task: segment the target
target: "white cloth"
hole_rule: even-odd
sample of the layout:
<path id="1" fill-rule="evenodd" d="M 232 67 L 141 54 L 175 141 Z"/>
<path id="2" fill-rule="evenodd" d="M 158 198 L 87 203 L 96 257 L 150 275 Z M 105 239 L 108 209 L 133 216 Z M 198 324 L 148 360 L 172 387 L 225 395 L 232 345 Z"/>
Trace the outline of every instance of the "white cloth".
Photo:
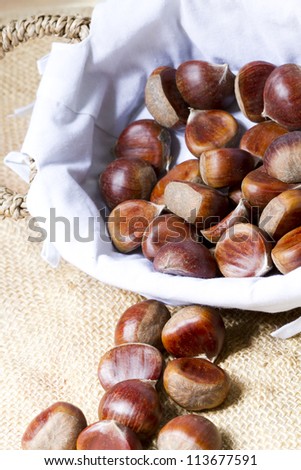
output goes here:
<path id="1" fill-rule="evenodd" d="M 171 65 L 176 67 L 182 62 L 193 58 L 220 63 L 228 63 L 234 73 L 244 64 L 253 60 L 265 60 L 278 65 L 287 62 L 301 63 L 301 4 L 298 0 L 178 0 L 107 0 L 98 4 L 93 13 L 89 37 L 82 42 L 74 45 L 54 43 L 38 91 L 30 126 L 21 152 L 35 158 L 39 171 L 30 189 L 27 201 L 30 212 L 33 216 L 46 218 L 48 239 L 42 255 L 56 266 L 60 256 L 100 281 L 173 304 L 195 303 L 257 311 L 278 312 L 301 306 L 301 268 L 286 275 L 238 279 L 222 278 L 206 280 L 172 276 L 155 272 L 150 262 L 138 254 L 121 255 L 114 250 L 106 235 L 104 222 L 96 220 L 103 205 L 98 192 L 98 175 L 112 158 L 111 149 L 117 136 L 128 123 L 142 116 L 149 116 L 143 105 L 144 88 L 147 76 L 159 65 Z M 183 144 L 183 136 L 178 132 L 180 147 L 178 161 L 192 157 Z M 239 112 L 236 116 L 247 128 L 251 125 Z M 296 333 L 296 329 L 282 332 L 279 336 L 286 337 Z M 79 236 L 93 238 L 89 241 L 79 241 Z M 70 229 L 70 242 L 66 231 L 67 224 Z M 57 220 L 53 217 L 63 217 L 68 220 Z M 301 330 L 300 321 L 296 328 Z"/>

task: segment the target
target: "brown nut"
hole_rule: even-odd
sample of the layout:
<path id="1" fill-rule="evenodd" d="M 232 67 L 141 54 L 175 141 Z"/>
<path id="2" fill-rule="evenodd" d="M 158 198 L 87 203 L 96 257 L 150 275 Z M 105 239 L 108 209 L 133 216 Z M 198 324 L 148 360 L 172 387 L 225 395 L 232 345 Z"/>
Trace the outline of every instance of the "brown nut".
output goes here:
<path id="1" fill-rule="evenodd" d="M 167 66 L 162 66 L 155 69 L 147 79 L 145 90 L 145 103 L 147 108 L 150 113 L 159 124 L 167 128 L 177 128 L 185 125 L 189 114 L 188 106 L 179 91 L 176 84 L 176 71 L 174 68 Z"/>
<path id="2" fill-rule="evenodd" d="M 283 192 L 271 200 L 262 211 L 259 221 L 259 227 L 267 233 L 273 240 L 277 241 L 284 235 L 300 225 L 301 215 L 301 189 L 291 189 Z"/>
<path id="3" fill-rule="evenodd" d="M 239 147 L 242 149 L 247 151 L 256 157 L 263 158 L 266 150 L 273 140 L 288 132 L 288 130 L 273 121 L 268 121 L 257 124 L 246 131 L 243 135 L 240 141 Z"/>
<path id="4" fill-rule="evenodd" d="M 144 200 L 129 200 L 121 203 L 112 210 L 108 218 L 107 226 L 112 241 L 117 250 L 123 253 L 131 252 L 140 247 L 144 231 L 152 220 L 159 215 L 164 208 L 164 206 L 160 206 Z"/>
<path id="5" fill-rule="evenodd" d="M 80 433 L 87 425 L 86 418 L 79 408 L 67 402 L 56 402 L 36 416 L 30 423 L 23 435 L 21 444 L 23 449 L 30 450 L 76 450 L 76 441 Z"/>
<path id="6" fill-rule="evenodd" d="M 98 378 L 104 390 L 107 390 L 115 384 L 128 379 L 136 379 L 157 381 L 161 375 L 163 364 L 163 359 L 161 354 L 158 349 L 150 345 L 141 343 L 126 343 L 114 347 L 107 351 L 101 358 L 98 367 Z"/>
<path id="7" fill-rule="evenodd" d="M 265 119 L 262 115 L 264 106 L 263 97 L 263 92 L 266 81 L 270 74 L 277 67 L 273 64 L 265 61 L 253 61 L 244 65 L 238 72 L 235 78 L 235 96 L 240 109 L 245 116 L 252 122 L 261 122 Z"/>
<path id="8" fill-rule="evenodd" d="M 189 150 L 195 157 L 199 158 L 204 151 L 233 145 L 239 128 L 236 119 L 228 112 L 221 110 L 201 110 L 191 109 L 190 112 L 185 129 L 185 139 L 186 145 Z"/>
<path id="9" fill-rule="evenodd" d="M 117 158 L 136 158 L 141 159 L 152 165 L 157 174 L 168 168 L 171 158 L 170 152 L 171 146 L 171 137 L 170 132 L 155 121 L 151 119 L 141 119 L 130 123 L 122 132 L 118 138 L 114 148 L 114 153 Z"/>
<path id="10" fill-rule="evenodd" d="M 290 132 L 279 137 L 272 142 L 267 149 L 264 155 L 264 160 L 263 165 L 266 172 L 271 176 L 285 183 L 301 183 L 301 131 L 293 131 L 295 132 Z"/>
<path id="11" fill-rule="evenodd" d="M 214 188 L 220 188 L 234 185 L 241 182 L 246 175 L 252 170 L 254 169 L 256 162 L 253 156 L 249 152 L 236 148 L 225 148 L 221 149 L 216 149 L 203 152 L 200 157 L 200 171 L 201 177 L 205 184 Z"/>
<path id="12" fill-rule="evenodd" d="M 166 306 L 163 303 L 156 300 L 144 300 L 133 305 L 124 311 L 117 323 L 115 329 L 115 344 L 118 345 L 124 343 L 139 342 L 149 344 L 161 350 L 163 347 L 161 339 L 161 333 L 164 325 L 170 317 L 170 313 Z"/>
<path id="13" fill-rule="evenodd" d="M 208 360 L 213 361 L 217 358 L 223 346 L 225 338 L 225 326 L 222 317 L 216 308 L 196 305 L 192 305 L 182 308 L 171 316 L 170 320 L 166 323 L 162 331 L 162 341 L 166 351 L 176 357 L 191 357 L 204 355 Z"/>
<path id="14" fill-rule="evenodd" d="M 203 110 L 210 109 L 222 109 L 227 107 L 234 101 L 234 75 L 227 64 L 215 64 L 204 61 L 196 60 L 191 60 L 182 63 L 177 69 L 176 74 L 176 80 L 177 86 L 181 94 L 190 107 Z"/>
<path id="15" fill-rule="evenodd" d="M 278 270 L 283 274 L 286 274 L 297 268 L 301 266 L 301 227 L 298 227 L 285 234 L 276 244 L 271 253 L 273 261 Z"/>
<path id="16" fill-rule="evenodd" d="M 186 357 L 174 359 L 167 363 L 163 376 L 163 382 L 164 388 L 168 395 L 179 405 L 187 410 L 196 411 L 215 408 L 224 402 L 228 394 L 230 386 L 228 377 L 224 370 L 206 359 Z"/>
<path id="17" fill-rule="evenodd" d="M 152 190 L 157 181 L 156 173 L 151 165 L 143 160 L 136 158 L 131 159 L 125 158 L 120 158 L 111 162 L 101 174 L 99 180 L 100 191 L 105 203 L 109 209 L 113 209 L 122 202 L 132 199 L 141 199 L 148 200 Z"/>
<path id="18" fill-rule="evenodd" d="M 153 266 L 156 271 L 167 274 L 176 275 L 199 278 L 214 278 L 217 274 L 217 266 L 214 258 L 207 247 L 193 240 L 183 240 L 185 241 L 174 243 L 169 243 L 161 247 L 154 259 Z"/>
<path id="19" fill-rule="evenodd" d="M 157 439 L 157 448 L 160 450 L 216 450 L 221 449 L 222 445 L 221 435 L 218 429 L 212 421 L 202 416 L 194 414 L 189 414 L 176 417 L 167 422 L 159 432 Z"/>
<path id="20" fill-rule="evenodd" d="M 103 420 L 92 424 L 84 429 L 78 436 L 76 447 L 77 450 L 142 450 L 142 444 L 134 432 L 127 427 L 113 420 Z"/>
<path id="21" fill-rule="evenodd" d="M 169 182 L 174 181 L 183 181 L 196 182 L 201 183 L 199 164 L 199 161 L 195 158 L 184 161 L 177 165 L 168 171 L 165 176 L 158 180 L 152 191 L 150 198 L 150 201 L 159 204 L 165 204 L 164 196 L 164 192 L 166 187 Z"/>
<path id="22" fill-rule="evenodd" d="M 224 233 L 216 245 L 215 256 L 218 266 L 224 277 L 243 277 L 262 276 L 272 269 L 273 265 L 270 254 L 272 246 L 271 242 L 267 240 L 266 234 L 255 225 L 248 223 L 244 223 L 234 225 Z"/>
<path id="23" fill-rule="evenodd" d="M 218 222 L 229 212 L 229 201 L 227 197 L 215 189 L 204 185 L 188 182 L 179 182 L 175 181 L 169 183 L 166 187 L 164 195 L 166 205 L 168 210 L 183 219 L 187 222 L 193 224 L 197 224 L 197 228 L 200 229 L 207 228 L 213 221 Z"/>
<path id="24" fill-rule="evenodd" d="M 137 379 L 130 379 L 116 384 L 107 391 L 100 400 L 98 411 L 100 421 L 105 419 L 108 420 L 113 419 L 128 427 L 137 434 L 140 439 L 145 439 L 149 438 L 155 434 L 158 428 L 161 418 L 162 412 L 159 397 L 155 387 L 149 381 L 145 382 Z"/>

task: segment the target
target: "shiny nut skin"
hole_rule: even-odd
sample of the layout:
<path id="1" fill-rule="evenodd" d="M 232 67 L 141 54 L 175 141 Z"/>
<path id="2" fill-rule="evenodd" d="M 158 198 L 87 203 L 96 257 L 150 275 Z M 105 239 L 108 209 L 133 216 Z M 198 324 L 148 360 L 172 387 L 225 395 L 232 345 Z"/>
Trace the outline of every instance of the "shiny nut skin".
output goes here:
<path id="1" fill-rule="evenodd" d="M 214 258 L 207 247 L 193 240 L 186 240 L 176 243 L 169 243 L 161 247 L 155 257 L 153 263 L 154 270 L 162 273 L 197 278 L 205 278 L 207 279 L 216 277 L 217 273 L 217 266 Z"/>
<path id="2" fill-rule="evenodd" d="M 277 268 L 282 274 L 286 274 L 301 266 L 301 226 L 285 234 L 276 244 L 272 251 L 272 258 L 274 263 Z"/>
<path id="3" fill-rule="evenodd" d="M 247 151 L 256 157 L 263 158 L 266 150 L 271 143 L 278 137 L 288 132 L 288 130 L 282 126 L 272 121 L 267 121 L 256 124 L 246 131 L 243 135 L 238 146 L 242 149 Z"/>
<path id="4" fill-rule="evenodd" d="M 192 411 L 197 411 L 215 408 L 225 401 L 229 391 L 230 385 L 228 377 L 224 370 L 218 366 L 205 359 L 186 357 L 174 359 L 168 362 L 163 375 L 163 384 L 165 390 L 172 400 L 185 409 Z"/>
<path id="5" fill-rule="evenodd" d="M 222 448 L 222 440 L 220 432 L 214 423 L 208 419 L 202 416 L 194 414 L 188 414 L 175 417 L 166 423 L 161 429 L 158 434 L 157 441 L 157 448 L 160 450 L 217 450 Z"/>
<path id="6" fill-rule="evenodd" d="M 107 391 L 100 400 L 98 411 L 100 421 L 106 419 L 113 419 L 128 427 L 137 434 L 139 438 L 143 440 L 151 437 L 157 432 L 162 414 L 160 402 L 158 394 L 153 384 L 148 381 L 143 381 L 136 379 L 130 379 L 116 384 Z"/>
<path id="7" fill-rule="evenodd" d="M 162 341 L 165 348 L 168 353 L 176 357 L 190 357 L 204 355 L 209 360 L 214 361 L 219 354 L 223 346 L 225 338 L 225 326 L 222 317 L 217 309 L 211 307 L 195 305 L 191 305 L 183 308 L 174 313 L 165 325 L 162 331 Z"/>
<path id="8" fill-rule="evenodd" d="M 271 176 L 285 183 L 291 184 L 294 183 L 301 183 L 301 131 L 293 131 L 279 137 L 272 142 L 267 149 L 264 155 L 263 165 L 266 172 Z"/>
<path id="9" fill-rule="evenodd" d="M 103 420 L 94 423 L 88 426 L 79 434 L 76 445 L 76 450 L 142 450 L 142 444 L 134 432 L 130 429 L 114 420 Z"/>
<path id="10" fill-rule="evenodd" d="M 114 148 L 114 151 L 116 158 L 136 158 L 141 159 L 152 165 L 157 174 L 166 169 L 170 160 L 171 136 L 169 131 L 160 125 L 155 120 L 149 119 L 141 119 L 130 123 L 122 132 L 118 138 Z"/>
<path id="11" fill-rule="evenodd" d="M 120 158 L 111 162 L 100 175 L 99 180 L 100 193 L 109 209 L 113 209 L 122 202 L 132 199 L 141 199 L 148 200 L 152 190 L 157 181 L 157 177 L 155 171 L 151 165 L 145 161 L 137 158 L 130 159 L 126 158 Z"/>
<path id="12" fill-rule="evenodd" d="M 161 354 L 158 349 L 150 345 L 141 343 L 126 343 L 114 347 L 105 352 L 101 358 L 98 367 L 98 377 L 101 384 L 104 389 L 107 390 L 115 384 L 128 379 L 137 379 L 157 381 L 161 375 L 163 364 L 163 359 Z"/>
<path id="13" fill-rule="evenodd" d="M 79 408 L 67 402 L 56 402 L 40 413 L 31 421 L 22 437 L 21 445 L 24 450 L 76 450 L 76 441 L 81 431 L 87 426 L 87 422 L 85 416 Z"/>
<path id="14" fill-rule="evenodd" d="M 156 300 L 151 299 L 139 302 L 131 306 L 124 311 L 116 324 L 114 338 L 116 346 L 123 343 L 139 342 L 149 344 L 161 350 L 163 349 L 161 334 L 163 327 L 170 317 L 170 313 L 167 307 L 163 303 Z"/>

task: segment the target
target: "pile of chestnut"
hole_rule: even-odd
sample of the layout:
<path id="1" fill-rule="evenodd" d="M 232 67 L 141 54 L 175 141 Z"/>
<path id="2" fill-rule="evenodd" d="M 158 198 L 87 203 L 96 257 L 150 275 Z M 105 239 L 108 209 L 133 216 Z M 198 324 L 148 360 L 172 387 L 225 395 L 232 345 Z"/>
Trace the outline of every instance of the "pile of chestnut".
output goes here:
<path id="1" fill-rule="evenodd" d="M 263 276 L 272 271 L 284 274 L 301 265 L 301 66 L 294 64 L 275 65 L 264 61 L 255 61 L 244 65 L 235 76 L 227 65 L 210 64 L 204 61 L 192 60 L 182 63 L 177 69 L 167 66 L 158 67 L 148 78 L 145 87 L 145 104 L 153 119 L 142 119 L 131 122 L 121 133 L 114 148 L 115 158 L 100 175 L 99 184 L 103 199 L 110 211 L 107 221 L 107 226 L 112 242 L 118 251 L 126 254 L 139 249 L 158 272 L 202 278 Z M 187 160 L 173 166 L 172 146 L 174 133 L 183 132 L 188 156 Z M 227 109 L 231 106 L 238 109 L 255 125 L 244 132 L 237 120 Z"/>
<path id="2" fill-rule="evenodd" d="M 115 346 L 104 353 L 99 362 L 98 371 L 98 378 L 104 391 L 98 407 L 98 421 L 88 425 L 85 416 L 79 408 L 68 402 L 57 402 L 42 412 L 31 421 L 22 438 L 22 449 L 59 450 L 132 450 L 147 449 L 154 440 L 158 450 L 213 450 L 222 448 L 222 440 L 220 431 L 212 421 L 197 412 L 212 409 L 222 404 L 228 395 L 230 384 L 229 378 L 223 369 L 214 363 L 221 351 L 225 340 L 225 324 L 218 309 L 196 305 L 183 307 L 172 314 L 163 303 L 155 300 L 144 300 L 133 305 L 124 311 L 119 319 L 115 328 Z M 167 403 L 166 399 L 180 406 L 186 412 L 163 423 L 163 407 Z"/>

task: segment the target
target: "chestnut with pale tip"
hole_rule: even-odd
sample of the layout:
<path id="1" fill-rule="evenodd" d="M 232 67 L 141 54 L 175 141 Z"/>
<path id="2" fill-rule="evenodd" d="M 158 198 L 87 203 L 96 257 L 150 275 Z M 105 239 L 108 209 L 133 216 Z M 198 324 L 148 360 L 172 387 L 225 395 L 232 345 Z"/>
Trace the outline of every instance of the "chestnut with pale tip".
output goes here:
<path id="1" fill-rule="evenodd" d="M 98 367 L 98 378 L 104 390 L 107 390 L 114 385 L 119 382 L 130 379 L 136 379 L 156 381 L 158 380 L 161 374 L 163 365 L 163 358 L 159 350 L 150 345 L 141 343 L 126 343 L 114 347 L 105 352 L 100 359 Z"/>
<path id="2" fill-rule="evenodd" d="M 287 129 L 273 121 L 266 121 L 255 125 L 246 131 L 243 135 L 241 139 L 239 144 L 239 148 L 247 151 L 256 157 L 263 158 L 266 150 L 271 143 L 278 137 L 289 132 Z"/>
<path id="3" fill-rule="evenodd" d="M 215 257 L 220 271 L 224 277 L 256 277 L 263 276 L 271 270 L 273 266 L 271 255 L 271 250 L 273 245 L 266 233 L 255 225 L 250 223 L 241 223 L 234 225 L 227 230 L 216 244 L 215 253 Z"/>
<path id="4" fill-rule="evenodd" d="M 203 110 L 191 109 L 190 112 L 185 129 L 185 142 L 188 149 L 195 157 L 199 158 L 203 151 L 219 148 L 234 146 L 236 137 L 238 133 L 239 127 L 235 118 L 228 112 L 221 110 Z"/>
<path id="5" fill-rule="evenodd" d="M 168 421 L 159 431 L 157 439 L 157 448 L 160 450 L 218 450 L 222 448 L 222 440 L 220 431 L 212 421 L 202 416 L 193 414 L 184 415 L 178 416 Z"/>
<path id="6" fill-rule="evenodd" d="M 297 183 L 301 183 L 301 131 L 293 131 L 279 137 L 272 142 L 267 149 L 264 155 L 263 165 L 266 172 L 272 177 L 276 178 L 281 181 L 288 184 Z"/>
<path id="7" fill-rule="evenodd" d="M 151 437 L 157 432 L 162 415 L 162 411 L 159 397 L 154 385 L 149 381 L 144 381 L 137 379 L 130 379 L 117 383 L 104 393 L 100 401 L 98 411 L 100 421 L 106 419 L 108 420 L 113 419 L 128 427 L 137 434 L 139 439 L 145 440 Z"/>
<path id="8" fill-rule="evenodd" d="M 300 226 L 285 234 L 276 244 L 271 253 L 273 261 L 276 267 L 282 274 L 286 274 L 301 266 L 301 226 Z"/>
<path id="9" fill-rule="evenodd" d="M 165 348 L 168 353 L 176 357 L 183 357 L 204 356 L 209 360 L 214 362 L 218 356 L 224 344 L 225 338 L 225 327 L 223 319 L 221 315 L 217 309 L 208 306 L 193 305 L 182 308 L 172 315 L 165 325 L 162 331 L 162 341 Z"/>
<path id="10" fill-rule="evenodd" d="M 38 414 L 30 423 L 23 434 L 21 443 L 22 449 L 27 450 L 75 450 L 77 439 L 80 433 L 87 425 L 86 419 L 82 411 L 76 406 L 70 403 L 60 401 L 53 404 Z"/>
<path id="11" fill-rule="evenodd" d="M 116 324 L 114 337 L 115 345 L 131 342 L 139 342 L 149 344 L 161 350 L 163 349 L 161 338 L 161 334 L 163 327 L 170 317 L 170 313 L 167 307 L 160 301 L 150 299 L 135 303 L 124 311 Z"/>
<path id="12" fill-rule="evenodd" d="M 228 394 L 230 387 L 230 382 L 227 374 L 222 368 L 205 359 L 192 357 L 183 357 L 181 358 L 173 359 L 168 362 L 164 371 L 163 378 L 164 389 L 170 398 L 183 408 L 190 411 L 198 411 L 215 408 L 224 402 Z"/>
<path id="13" fill-rule="evenodd" d="M 129 428 L 114 420 L 103 420 L 94 423 L 88 426 L 79 434 L 76 445 L 76 450 L 142 450 L 142 444 L 134 432 Z"/>

